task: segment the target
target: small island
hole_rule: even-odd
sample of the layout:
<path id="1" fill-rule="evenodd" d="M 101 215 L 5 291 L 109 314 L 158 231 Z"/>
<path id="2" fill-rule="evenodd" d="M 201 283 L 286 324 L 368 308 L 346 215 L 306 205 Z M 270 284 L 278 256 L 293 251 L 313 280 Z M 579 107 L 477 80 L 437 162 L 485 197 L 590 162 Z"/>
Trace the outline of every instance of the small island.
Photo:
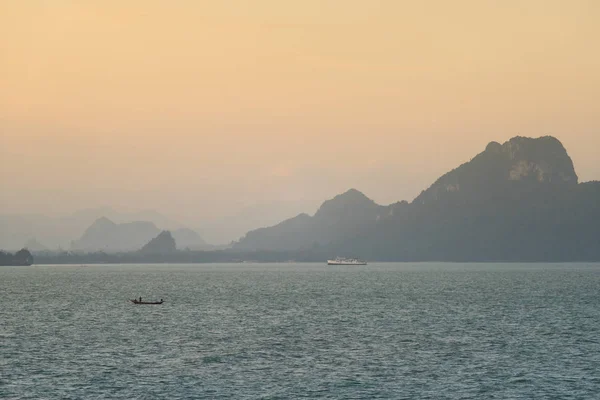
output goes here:
<path id="1" fill-rule="evenodd" d="M 26 249 L 22 249 L 17 252 L 13 254 L 11 253 L 0 251 L 0 266 L 28 266 L 32 265 L 34 260 L 32 254 Z"/>

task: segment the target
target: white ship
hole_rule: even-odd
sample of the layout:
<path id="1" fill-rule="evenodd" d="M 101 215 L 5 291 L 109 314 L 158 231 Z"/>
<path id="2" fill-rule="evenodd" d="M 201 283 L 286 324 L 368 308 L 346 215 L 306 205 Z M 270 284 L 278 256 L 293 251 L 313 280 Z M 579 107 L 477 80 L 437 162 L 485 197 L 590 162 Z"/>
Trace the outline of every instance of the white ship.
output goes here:
<path id="1" fill-rule="evenodd" d="M 331 260 L 327 260 L 327 264 L 330 265 L 367 265 L 367 262 L 365 261 L 353 258 L 346 258 L 336 257 L 335 259 Z"/>

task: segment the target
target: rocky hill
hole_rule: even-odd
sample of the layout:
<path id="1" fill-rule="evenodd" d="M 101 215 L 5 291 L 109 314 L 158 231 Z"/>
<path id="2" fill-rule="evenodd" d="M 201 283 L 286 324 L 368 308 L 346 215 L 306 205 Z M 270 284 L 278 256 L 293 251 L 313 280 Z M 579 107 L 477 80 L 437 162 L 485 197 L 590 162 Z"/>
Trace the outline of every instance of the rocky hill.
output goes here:
<path id="1" fill-rule="evenodd" d="M 117 224 L 105 217 L 101 217 L 94 222 L 84 233 L 80 239 L 72 242 L 72 249 L 82 251 L 106 251 L 113 252 L 137 250 L 161 232 L 153 223 L 143 221 Z"/>
<path id="2" fill-rule="evenodd" d="M 386 208 L 379 205 L 357 190 L 351 189 L 323 203 L 313 217 L 306 214 L 301 214 L 293 218 L 286 220 L 275 226 L 268 228 L 263 228 L 248 232 L 246 236 L 233 246 L 234 249 L 243 250 L 253 249 L 268 250 L 291 250 L 305 248 L 312 248 L 348 238 L 354 235 L 356 231 L 370 224 L 374 224 L 386 212 Z"/>
<path id="3" fill-rule="evenodd" d="M 175 253 L 177 250 L 176 242 L 175 240 L 169 231 L 162 231 L 159 235 L 151 240 L 140 249 L 141 254 L 156 255 L 162 255 Z"/>
<path id="4" fill-rule="evenodd" d="M 469 202 L 485 200 L 495 196 L 503 191 L 516 189 L 533 190 L 545 185 L 572 186 L 579 182 L 572 161 L 563 145 L 554 137 L 547 136 L 536 139 L 521 137 L 515 137 L 501 145 L 496 142 L 489 143 L 485 150 L 470 161 L 447 173 L 440 178 L 428 189 L 422 192 L 413 202 L 419 204 L 432 204 L 442 201 L 460 200 Z"/>
<path id="5" fill-rule="evenodd" d="M 154 223 L 146 221 L 142 221 L 123 223 L 118 224 L 105 217 L 101 217 L 95 221 L 84 233 L 79 240 L 72 242 L 71 250 L 91 252 L 97 251 L 114 252 L 137 251 L 144 245 L 157 236 L 161 231 Z M 200 236 L 194 231 L 186 228 L 181 228 L 173 231 L 172 235 L 178 243 L 181 249 L 189 248 L 194 249 L 201 249 L 207 246 Z"/>
<path id="6" fill-rule="evenodd" d="M 571 160 L 561 142 L 552 137 L 531 138 L 515 137 L 503 144 L 493 142 L 470 161 L 445 174 L 410 203 L 400 202 L 387 206 L 379 206 L 356 190 L 352 190 L 324 203 L 315 216 L 302 215 L 272 227 L 251 231 L 233 247 L 248 250 L 286 250 L 316 248 L 330 254 L 345 254 L 374 260 L 515 261 L 580 260 L 600 260 L 600 182 L 579 183 Z"/>

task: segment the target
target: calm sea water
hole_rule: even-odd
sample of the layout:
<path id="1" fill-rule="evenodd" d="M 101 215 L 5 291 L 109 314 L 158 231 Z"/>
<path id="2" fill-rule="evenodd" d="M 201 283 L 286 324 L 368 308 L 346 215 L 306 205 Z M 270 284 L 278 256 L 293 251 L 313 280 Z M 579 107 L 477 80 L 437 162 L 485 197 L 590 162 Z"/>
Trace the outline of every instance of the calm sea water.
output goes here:
<path id="1" fill-rule="evenodd" d="M 600 264 L 389 264 L 337 267 L 313 264 L 139 265 L 0 267 L 0 398 L 31 399 L 157 399 L 292 399 L 299 398 L 364 399 L 600 399 Z M 135 306 L 127 299 L 141 296 L 146 299 L 166 299 L 161 306 Z"/>

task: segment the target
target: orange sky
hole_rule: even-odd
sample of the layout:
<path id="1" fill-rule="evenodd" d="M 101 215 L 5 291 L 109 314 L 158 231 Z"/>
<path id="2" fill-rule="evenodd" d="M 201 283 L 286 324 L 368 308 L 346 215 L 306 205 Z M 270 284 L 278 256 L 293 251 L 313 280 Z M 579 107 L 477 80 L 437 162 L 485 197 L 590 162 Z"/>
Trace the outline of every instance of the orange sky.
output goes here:
<path id="1" fill-rule="evenodd" d="M 310 210 L 323 200 L 354 186 L 382 204 L 414 197 L 440 175 L 475 156 L 491 139 L 502 142 L 518 134 L 527 136 L 556 135 L 569 150 L 581 180 L 600 179 L 600 0 L 440 1 L 358 0 L 138 1 L 0 0 L 0 205 L 3 212 L 61 213 L 102 205 L 131 209 L 155 209 L 177 218 L 197 222 L 208 217 L 230 214 L 245 206 L 276 201 L 294 202 L 296 208 Z"/>

